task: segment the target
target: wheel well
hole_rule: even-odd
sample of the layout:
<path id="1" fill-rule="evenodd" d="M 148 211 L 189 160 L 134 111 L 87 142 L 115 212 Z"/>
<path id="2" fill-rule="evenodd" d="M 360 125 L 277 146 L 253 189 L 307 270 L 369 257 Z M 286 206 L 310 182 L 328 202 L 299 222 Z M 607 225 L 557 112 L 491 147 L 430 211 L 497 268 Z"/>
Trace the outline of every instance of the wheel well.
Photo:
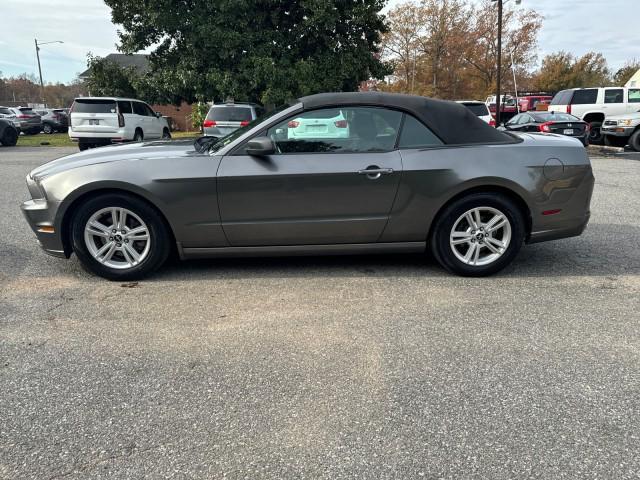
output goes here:
<path id="1" fill-rule="evenodd" d="M 125 190 L 124 189 L 103 189 L 95 190 L 82 194 L 71 203 L 64 214 L 61 225 L 62 237 L 64 252 L 68 256 L 72 253 L 73 247 L 71 226 L 74 215 L 80 205 L 88 200 L 97 196 L 108 194 L 123 194 L 134 197 L 144 202 L 156 211 L 163 220 L 172 240 L 172 248 L 175 248 L 176 244 L 175 236 L 173 230 L 166 217 L 157 207 L 141 195 Z"/>
<path id="2" fill-rule="evenodd" d="M 606 116 L 602 113 L 590 113 L 586 115 L 585 116 L 583 120 L 590 123 L 591 122 L 603 122 Z"/>
<path id="3" fill-rule="evenodd" d="M 521 196 L 508 188 L 497 186 L 482 186 L 468 189 L 461 192 L 449 199 L 446 203 L 441 206 L 430 225 L 429 232 L 427 238 L 430 241 L 433 231 L 433 229 L 445 209 L 454 202 L 462 198 L 472 194 L 485 193 L 496 193 L 504 195 L 514 202 L 522 214 L 524 219 L 526 231 L 525 239 L 526 237 L 528 239 L 532 229 L 532 221 L 531 212 L 528 206 Z"/>

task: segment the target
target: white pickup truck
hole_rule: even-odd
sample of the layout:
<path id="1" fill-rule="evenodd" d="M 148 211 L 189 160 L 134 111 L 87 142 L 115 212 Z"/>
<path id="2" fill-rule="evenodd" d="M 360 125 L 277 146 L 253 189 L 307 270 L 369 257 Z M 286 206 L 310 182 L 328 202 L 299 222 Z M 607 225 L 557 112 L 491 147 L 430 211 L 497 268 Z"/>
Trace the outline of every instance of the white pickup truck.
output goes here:
<path id="1" fill-rule="evenodd" d="M 553 98 L 547 110 L 551 111 L 569 113 L 589 123 L 591 127 L 589 139 L 590 143 L 602 143 L 604 134 L 601 130 L 606 118 L 616 115 L 623 115 L 637 112 L 640 108 L 640 88 L 614 87 L 595 87 L 593 88 L 578 88 L 559 91 Z"/>

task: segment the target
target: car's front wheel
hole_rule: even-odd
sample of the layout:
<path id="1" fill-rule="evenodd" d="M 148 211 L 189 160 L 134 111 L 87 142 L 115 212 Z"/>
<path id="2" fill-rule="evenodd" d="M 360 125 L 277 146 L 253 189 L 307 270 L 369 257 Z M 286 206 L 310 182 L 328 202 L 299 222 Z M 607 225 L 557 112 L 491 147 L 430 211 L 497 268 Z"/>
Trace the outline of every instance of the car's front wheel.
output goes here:
<path id="1" fill-rule="evenodd" d="M 44 124 L 43 129 L 43 133 L 48 134 L 52 134 L 54 133 L 54 129 L 52 125 L 48 124 Z"/>
<path id="2" fill-rule="evenodd" d="M 111 280 L 128 280 L 140 278 L 159 268 L 166 260 L 170 250 L 170 236 L 161 215 L 151 206 L 144 201 L 126 194 L 106 194 L 91 199 L 83 203 L 75 213 L 72 224 L 73 249 L 84 267 L 93 273 Z"/>
<path id="3" fill-rule="evenodd" d="M 635 151 L 640 152 L 640 128 L 638 128 L 631 136 L 629 140 L 629 146 Z"/>
<path id="4" fill-rule="evenodd" d="M 515 258 L 523 243 L 525 234 L 525 226 L 522 214 L 516 204 L 506 196 L 495 193 L 478 193 L 464 197 L 452 203 L 441 214 L 435 224 L 431 240 L 431 246 L 434 256 L 443 267 L 454 273 L 466 276 L 485 276 L 493 274 L 503 269 Z"/>
<path id="5" fill-rule="evenodd" d="M 5 146 L 16 146 L 18 138 L 18 133 L 15 129 L 7 127 L 4 131 L 2 138 L 0 139 L 0 143 Z"/>

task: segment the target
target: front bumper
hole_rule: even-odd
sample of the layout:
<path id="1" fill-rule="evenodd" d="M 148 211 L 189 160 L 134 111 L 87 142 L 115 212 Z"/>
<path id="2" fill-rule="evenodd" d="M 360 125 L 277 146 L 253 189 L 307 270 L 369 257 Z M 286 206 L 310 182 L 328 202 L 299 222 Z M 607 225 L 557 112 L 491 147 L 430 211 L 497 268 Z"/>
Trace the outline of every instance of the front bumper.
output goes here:
<path id="1" fill-rule="evenodd" d="M 601 132 L 602 134 L 614 136 L 619 137 L 630 137 L 635 130 L 636 126 L 625 127 L 621 126 L 601 126 Z"/>
<path id="2" fill-rule="evenodd" d="M 51 205 L 46 199 L 33 199 L 25 202 L 21 205 L 21 209 L 29 225 L 36 235 L 39 244 L 45 252 L 56 257 L 69 258 L 69 253 L 65 251 L 64 245 L 59 227 L 55 225 L 54 219 L 58 204 Z"/>

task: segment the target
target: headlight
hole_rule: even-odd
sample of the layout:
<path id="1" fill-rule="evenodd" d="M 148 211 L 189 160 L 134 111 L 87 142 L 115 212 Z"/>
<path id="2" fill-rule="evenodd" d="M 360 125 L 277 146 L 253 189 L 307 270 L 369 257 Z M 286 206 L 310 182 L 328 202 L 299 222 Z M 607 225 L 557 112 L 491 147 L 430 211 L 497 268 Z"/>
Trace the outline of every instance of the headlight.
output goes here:
<path id="1" fill-rule="evenodd" d="M 44 191 L 39 182 L 33 179 L 29 173 L 26 179 L 27 186 L 32 199 L 43 199 L 47 197 Z"/>
<path id="2" fill-rule="evenodd" d="M 627 120 L 618 120 L 618 126 L 632 126 L 633 120 L 629 119 L 625 119 Z"/>

